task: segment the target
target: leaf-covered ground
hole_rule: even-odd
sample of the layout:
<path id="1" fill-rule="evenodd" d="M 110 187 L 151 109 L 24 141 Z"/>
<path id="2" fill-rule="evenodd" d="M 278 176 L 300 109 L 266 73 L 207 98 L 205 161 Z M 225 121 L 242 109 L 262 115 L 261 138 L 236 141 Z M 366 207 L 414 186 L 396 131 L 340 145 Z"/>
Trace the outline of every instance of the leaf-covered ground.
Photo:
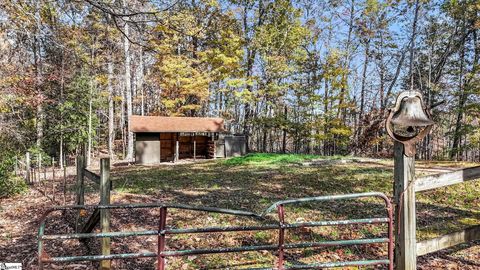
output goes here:
<path id="1" fill-rule="evenodd" d="M 380 191 L 392 196 L 392 161 L 334 157 L 327 160 L 317 156 L 256 154 L 227 160 L 214 160 L 188 164 L 149 166 L 114 166 L 112 173 L 115 190 L 112 196 L 113 203 L 130 202 L 165 202 L 218 207 L 251 211 L 259 213 L 276 201 L 291 198 L 374 191 Z M 480 223 L 480 180 L 417 194 L 417 235 L 420 240 L 430 238 Z M 0 261 L 21 261 L 30 267 L 36 263 L 36 223 L 41 212 L 52 203 L 39 192 L 47 189 L 47 194 L 51 194 L 51 184 L 31 189 L 29 194 L 2 201 L 0 216 Z M 374 198 L 360 200 L 296 205 L 287 208 L 287 222 L 296 222 L 383 216 L 382 202 Z M 278 231 L 184 235 L 177 235 L 167 238 L 167 249 L 179 249 L 274 244 L 278 238 Z M 221 255 L 195 256 L 168 259 L 168 269 L 231 269 L 266 266 L 271 266 L 275 261 L 277 253 L 268 251 Z M 287 263 L 305 263 L 375 258 L 386 255 L 386 244 L 288 251 Z M 286 239 L 291 243 L 373 237 L 385 237 L 386 226 L 368 225 L 312 228 L 287 231 Z M 185 228 L 204 226 L 228 226 L 252 224 L 270 224 L 278 221 L 275 213 L 262 220 L 180 210 L 171 210 L 168 214 L 167 226 Z M 448 250 L 419 258 L 419 269 L 479 269 L 480 252 L 478 243 L 471 243 Z M 112 211 L 112 230 L 137 230 L 158 229 L 158 209 Z M 87 245 L 72 240 L 47 243 L 47 250 L 51 256 L 71 254 L 93 254 L 98 251 L 98 241 L 93 240 Z M 112 239 L 112 252 L 156 251 L 156 237 L 138 237 L 134 238 Z M 423 175 L 444 172 L 457 168 L 475 165 L 449 162 L 417 162 L 417 175 Z M 64 233 L 72 230 L 73 213 L 64 213 L 50 218 L 46 233 Z M 114 261 L 115 269 L 155 269 L 155 259 Z M 81 262 L 68 265 L 49 265 L 53 268 L 90 269 L 94 264 Z M 92 183 L 87 190 L 87 203 L 98 203 L 98 189 Z M 67 202 L 73 202 L 73 177 L 69 177 Z M 63 201 L 60 181 L 56 186 L 58 204 Z"/>

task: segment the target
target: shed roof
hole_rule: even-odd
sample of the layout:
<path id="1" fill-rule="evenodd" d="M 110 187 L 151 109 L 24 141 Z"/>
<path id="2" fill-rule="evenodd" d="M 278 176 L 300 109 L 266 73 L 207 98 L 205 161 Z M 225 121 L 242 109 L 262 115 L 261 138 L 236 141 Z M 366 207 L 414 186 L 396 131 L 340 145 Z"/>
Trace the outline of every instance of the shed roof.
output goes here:
<path id="1" fill-rule="evenodd" d="M 131 131 L 136 133 L 143 132 L 221 132 L 225 131 L 224 126 L 224 120 L 221 118 L 190 117 L 173 117 L 151 116 L 131 116 L 130 123 Z"/>

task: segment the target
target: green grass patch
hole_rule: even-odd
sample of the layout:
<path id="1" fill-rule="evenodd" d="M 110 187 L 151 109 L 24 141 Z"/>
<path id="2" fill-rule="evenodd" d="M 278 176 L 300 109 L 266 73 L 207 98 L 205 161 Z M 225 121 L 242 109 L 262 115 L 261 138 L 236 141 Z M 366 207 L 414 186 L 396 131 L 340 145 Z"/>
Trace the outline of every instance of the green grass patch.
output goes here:
<path id="1" fill-rule="evenodd" d="M 257 153 L 224 160 L 220 159 L 191 164 L 165 165 L 154 167 L 132 166 L 112 173 L 116 191 L 150 195 L 171 202 L 246 210 L 260 213 L 276 201 L 292 198 L 379 191 L 391 196 L 393 192 L 393 163 L 390 159 L 305 166 L 300 164 L 317 159 L 339 159 L 343 157 L 326 157 L 314 155 L 274 154 Z M 418 239 L 423 239 L 440 235 L 480 223 L 480 213 L 477 209 L 480 202 L 480 181 L 472 181 L 467 183 L 417 194 Z M 288 222 L 323 220 L 338 218 L 363 218 L 384 215 L 381 200 L 353 200 L 348 202 L 339 201 L 314 204 L 291 205 L 288 209 Z M 476 164 L 463 164 L 451 162 L 426 162 L 418 161 L 417 175 L 436 174 L 431 168 L 443 168 L 471 166 Z M 231 222 L 215 215 L 211 215 L 212 221 L 218 221 L 222 224 Z M 330 230 L 326 236 L 334 238 L 343 236 L 335 230 Z M 369 229 L 360 233 L 367 235 L 379 234 L 379 230 Z M 257 235 L 255 239 L 260 240 L 263 236 Z"/>
<path id="2" fill-rule="evenodd" d="M 342 157 L 338 156 L 328 157 L 316 155 L 296 154 L 288 154 L 266 153 L 253 153 L 240 157 L 236 157 L 229 159 L 223 161 L 224 164 L 229 165 L 264 165 L 287 164 L 296 164 L 317 159 L 339 159 Z"/>

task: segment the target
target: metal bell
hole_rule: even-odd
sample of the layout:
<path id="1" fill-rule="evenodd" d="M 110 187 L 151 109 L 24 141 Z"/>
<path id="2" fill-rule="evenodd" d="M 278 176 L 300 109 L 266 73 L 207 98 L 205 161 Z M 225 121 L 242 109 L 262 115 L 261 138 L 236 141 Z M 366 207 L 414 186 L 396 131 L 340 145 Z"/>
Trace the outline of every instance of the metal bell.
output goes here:
<path id="1" fill-rule="evenodd" d="M 426 113 L 423 107 L 421 98 L 416 95 L 404 97 L 400 102 L 399 110 L 396 111 L 393 116 L 391 122 L 394 125 L 400 126 L 415 127 L 422 127 L 427 126 L 435 124 L 429 117 Z"/>
<path id="2" fill-rule="evenodd" d="M 403 91 L 397 97 L 395 107 L 390 110 L 386 123 L 386 130 L 390 137 L 404 145 L 404 151 L 405 155 L 411 157 L 415 155 L 415 144 L 426 136 L 430 132 L 433 127 L 434 123 L 430 117 L 429 112 L 424 107 L 421 93 L 414 91 Z"/>

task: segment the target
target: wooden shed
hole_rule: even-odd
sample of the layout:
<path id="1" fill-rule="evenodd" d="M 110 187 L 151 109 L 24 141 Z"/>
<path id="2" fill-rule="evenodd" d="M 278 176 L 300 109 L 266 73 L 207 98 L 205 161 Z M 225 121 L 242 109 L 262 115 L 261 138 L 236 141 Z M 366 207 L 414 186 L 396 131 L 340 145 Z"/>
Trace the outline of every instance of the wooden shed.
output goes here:
<path id="1" fill-rule="evenodd" d="M 224 120 L 220 118 L 180 117 L 138 116 L 132 116 L 129 124 L 132 130 L 135 134 L 135 157 L 136 163 L 143 164 L 155 164 L 167 161 L 175 161 L 186 158 L 216 158 L 216 146 L 220 132 L 224 132 Z"/>

